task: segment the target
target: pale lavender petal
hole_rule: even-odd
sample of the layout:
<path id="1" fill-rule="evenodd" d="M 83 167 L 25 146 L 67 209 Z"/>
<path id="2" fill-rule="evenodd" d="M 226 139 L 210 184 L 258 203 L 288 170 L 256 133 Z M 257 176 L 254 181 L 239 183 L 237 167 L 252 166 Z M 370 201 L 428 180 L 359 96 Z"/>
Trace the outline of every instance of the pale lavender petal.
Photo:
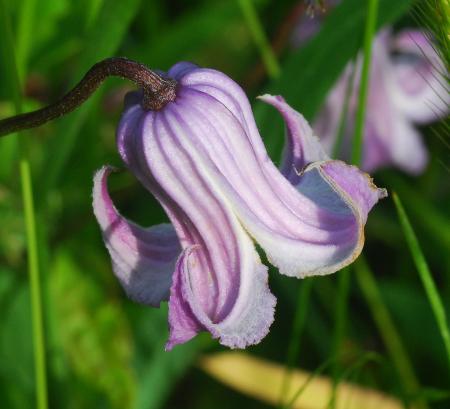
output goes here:
<path id="1" fill-rule="evenodd" d="M 291 183 L 296 184 L 303 168 L 307 165 L 313 162 L 318 161 L 328 160 L 329 158 L 324 151 L 317 137 L 313 135 L 313 131 L 308 123 L 302 115 L 290 107 L 281 96 L 274 96 L 266 94 L 258 98 L 275 107 L 280 113 L 285 121 L 286 131 L 285 143 L 280 168 L 281 171 Z"/>
<path id="2" fill-rule="evenodd" d="M 158 185 L 165 193 L 156 195 L 166 210 L 176 230 L 184 249 L 197 248 L 181 258 L 176 270 L 169 306 L 170 336 L 167 349 L 187 340 L 200 330 L 207 330 L 224 345 L 241 348 L 258 341 L 266 335 L 273 317 L 274 298 L 267 287 L 267 270 L 261 263 L 253 244 L 218 187 L 210 178 L 210 170 L 205 164 L 200 151 L 193 145 L 195 137 L 181 125 L 176 112 L 180 97 L 175 104 L 170 104 L 164 111 L 146 113 L 139 129 L 142 133 L 139 144 L 123 143 L 124 147 L 134 151 L 126 153 L 126 157 L 139 157 L 138 162 L 145 163 L 153 180 L 149 186 Z M 252 295 L 259 287 L 259 296 L 256 303 Z M 187 279 L 194 284 L 188 288 L 182 282 Z M 245 331 L 241 326 L 244 321 L 249 330 Z M 182 115 L 186 120 L 190 119 L 188 115 Z M 137 174 L 143 175 L 142 168 Z M 189 264 L 189 270 L 183 267 Z"/>
<path id="3" fill-rule="evenodd" d="M 321 192 L 326 191 L 334 201 L 329 208 L 317 202 L 319 198 L 296 190 L 283 176 L 268 158 L 267 152 L 259 153 L 255 147 L 255 135 L 250 136 L 240 120 L 233 115 L 223 103 L 210 95 L 187 87 L 182 87 L 179 91 L 177 102 L 166 109 L 167 121 L 179 136 L 178 142 L 190 157 L 209 168 L 208 173 L 231 204 L 245 228 L 264 249 L 270 261 L 279 268 L 282 273 L 294 276 L 301 276 L 332 273 L 351 261 L 360 248 L 362 230 L 355 210 L 322 176 Z M 240 105 L 245 105 L 245 101 L 240 101 Z"/>
<path id="4" fill-rule="evenodd" d="M 114 170 L 106 165 L 98 171 L 94 178 L 93 201 L 94 213 L 101 228 L 104 241 L 111 257 L 114 272 L 129 297 L 137 302 L 154 306 L 159 306 L 160 301 L 168 299 L 175 263 L 181 250 L 178 239 L 172 226 L 165 224 L 158 225 L 148 228 L 143 228 L 129 221 L 120 215 L 113 204 L 107 190 L 107 177 Z"/>
<path id="5" fill-rule="evenodd" d="M 329 161 L 322 164 L 318 165 L 327 181 L 341 197 L 345 197 L 347 204 L 355 209 L 362 221 L 361 226 L 365 223 L 369 212 L 376 203 L 381 199 L 387 196 L 386 190 L 377 188 L 372 179 L 368 174 L 361 171 L 356 166 L 348 165 L 341 161 Z"/>
<path id="6" fill-rule="evenodd" d="M 184 343 L 193 338 L 196 334 L 204 329 L 200 322 L 193 313 L 189 303 L 192 297 L 192 290 L 189 294 L 189 299 L 185 292 L 185 287 L 186 273 L 188 270 L 188 258 L 195 245 L 184 250 L 177 263 L 170 292 L 169 314 L 168 318 L 170 335 L 166 345 L 166 350 L 170 350 L 176 345 Z"/>
<path id="7" fill-rule="evenodd" d="M 449 96 L 447 83 L 440 73 L 445 72 L 443 65 L 424 33 L 416 30 L 406 30 L 395 37 L 388 28 L 379 32 L 373 44 L 371 71 L 364 132 L 363 158 L 362 169 L 369 172 L 390 165 L 396 165 L 408 173 L 415 174 L 422 172 L 426 165 L 428 156 L 420 135 L 413 127 L 413 123 L 425 123 L 439 118 L 448 113 Z M 315 132 L 320 135 L 322 144 L 326 152 L 331 154 L 335 144 L 349 80 L 353 67 L 349 64 L 331 91 L 313 126 Z M 361 67 L 361 56 L 357 57 L 355 79 L 349 101 L 348 117 L 345 123 L 342 148 L 337 152 L 340 158 L 348 160 L 350 156 L 359 91 L 359 79 Z"/>
<path id="8" fill-rule="evenodd" d="M 180 84 L 187 88 L 198 91 L 211 96 L 217 101 L 223 104 L 239 122 L 253 146 L 256 156 L 262 160 L 269 160 L 267 152 L 259 134 L 250 104 L 244 92 L 240 86 L 228 76 L 216 70 L 204 68 L 199 68 L 190 72 L 179 79 Z"/>
<path id="9" fill-rule="evenodd" d="M 215 322 L 206 313 L 199 302 L 195 294 L 195 282 L 192 278 L 192 270 L 196 268 L 190 257 L 193 252 L 202 250 L 197 246 L 186 248 L 178 262 L 169 304 L 169 317 L 170 337 L 166 345 L 166 350 L 171 350 L 175 345 L 185 342 L 193 337 L 198 332 L 202 330 L 208 330 L 214 338 L 218 338 L 221 344 L 233 348 L 244 348 L 249 345 L 257 343 L 266 335 L 273 320 L 274 310 L 276 302 L 275 298 L 270 292 L 267 285 L 267 268 L 261 264 L 256 254 L 255 260 L 247 260 L 249 265 L 244 267 L 241 277 L 239 295 L 229 315 L 223 320 Z M 253 247 L 249 241 L 248 246 Z"/>
<path id="10" fill-rule="evenodd" d="M 438 120 L 448 114 L 450 101 L 448 81 L 446 77 L 447 73 L 444 64 L 436 52 L 435 47 L 425 33 L 418 30 L 404 30 L 392 39 L 391 51 L 396 53 L 392 61 L 392 69 L 394 80 L 391 89 L 393 98 L 400 112 L 412 121 L 418 123 L 426 123 Z"/>
<path id="11" fill-rule="evenodd" d="M 128 106 L 122 117 L 117 134 L 118 150 L 128 167 L 161 204 L 172 222 L 183 251 L 176 265 L 170 292 L 169 309 L 170 336 L 166 348 L 187 341 L 200 331 L 208 331 L 224 345 L 234 348 L 243 348 L 260 340 L 266 335 L 273 320 L 275 299 L 268 289 L 267 268 L 262 265 L 251 238 L 263 248 L 269 259 L 285 274 L 300 277 L 334 272 L 352 261 L 360 251 L 363 241 L 363 228 L 368 212 L 382 194 L 365 176 L 356 169 L 329 160 L 320 148 L 307 123 L 280 98 L 265 96 L 264 100 L 278 108 L 287 123 L 287 141 L 295 151 L 284 158 L 286 169 L 290 167 L 295 175 L 287 179 L 270 160 L 255 123 L 249 103 L 242 89 L 228 77 L 218 71 L 197 68 L 190 63 L 180 63 L 168 72 L 178 81 L 177 98 L 160 110 L 144 112 L 138 103 Z"/>
<path id="12" fill-rule="evenodd" d="M 189 62 L 184 62 L 184 61 L 178 63 L 171 67 L 169 71 L 168 72 L 168 76 L 176 80 L 180 79 L 181 78 L 185 75 L 194 70 L 198 70 L 199 68 L 196 64 Z"/>
<path id="13" fill-rule="evenodd" d="M 421 135 L 409 121 L 405 118 L 400 117 L 395 121 L 392 132 L 395 136 L 389 145 L 389 151 L 392 162 L 398 167 L 411 174 L 418 174 L 422 173 L 428 162 L 428 152 L 423 142 Z"/>

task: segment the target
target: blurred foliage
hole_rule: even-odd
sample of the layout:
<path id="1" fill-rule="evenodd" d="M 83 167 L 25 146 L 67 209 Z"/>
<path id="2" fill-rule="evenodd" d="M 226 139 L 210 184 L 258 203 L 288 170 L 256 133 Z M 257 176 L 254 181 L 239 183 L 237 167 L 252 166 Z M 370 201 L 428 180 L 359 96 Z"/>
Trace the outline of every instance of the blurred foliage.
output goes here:
<path id="1" fill-rule="evenodd" d="M 128 302 L 112 274 L 109 258 L 91 210 L 92 173 L 106 162 L 121 166 L 114 144 L 114 132 L 122 107 L 123 94 L 133 86 L 120 80 L 109 80 L 84 107 L 66 117 L 23 135 L 28 139 L 35 187 L 44 294 L 51 407 L 75 408 L 82 407 L 143 409 L 169 407 L 200 408 L 267 407 L 263 404 L 229 390 L 201 373 L 195 365 L 199 352 L 223 349 L 206 334 L 170 352 L 163 352 L 167 333 L 167 307 L 156 310 Z M 267 91 L 283 94 L 292 105 L 311 119 L 342 69 L 361 45 L 365 13 L 361 0 L 346 0 L 328 15 L 321 32 L 298 52 L 290 46 L 290 34 L 301 9 L 297 0 L 256 0 L 252 2 L 278 57 L 282 75 L 276 80 L 269 80 L 237 1 L 221 0 L 166 1 L 60 0 L 4 0 L 11 25 L 20 77 L 24 86 L 24 111 L 52 102 L 75 84 L 89 67 L 102 58 L 115 55 L 126 56 L 163 70 L 179 60 L 189 60 L 222 70 L 242 84 L 251 98 Z M 376 276 L 382 298 L 402 339 L 431 408 L 448 408 L 449 374 L 439 333 L 390 200 L 386 200 L 371 213 L 366 230 L 366 258 Z M 3 319 L 0 334 L 0 407 L 16 409 L 33 407 L 34 395 L 30 310 L 21 204 L 14 137 L 0 140 L 0 305 Z M 448 313 L 450 306 L 450 268 L 449 235 L 450 189 L 448 169 L 448 149 L 443 142 L 449 135 L 435 136 L 432 127 L 422 129 L 432 159 L 425 174 L 414 179 L 391 169 L 376 173 L 377 184 L 397 190 L 414 227 Z M 312 372 L 330 358 L 337 282 L 336 275 L 315 279 L 302 334 L 299 366 Z M 271 286 L 278 299 L 276 319 L 269 336 L 247 352 L 280 363 L 284 363 L 300 282 L 271 271 Z M 353 280 L 350 287 L 349 327 L 344 344 L 343 366 L 350 366 L 356 357 L 370 350 L 388 356 L 360 289 Z M 112 196 L 125 216 L 148 225 L 167 219 L 157 202 L 127 173 L 111 177 Z M 386 359 L 380 364 L 363 366 L 356 382 L 406 401 L 415 397 L 405 396 L 393 364 Z M 255 101 L 256 117 L 271 156 L 277 161 L 283 141 L 282 120 L 270 109 Z M 400 26 L 420 24 L 410 12 L 413 0 L 380 0 L 379 26 L 394 23 Z M 0 57 L 0 118 L 13 113 L 10 61 Z M 0 53 L 6 44 L 0 40 Z"/>

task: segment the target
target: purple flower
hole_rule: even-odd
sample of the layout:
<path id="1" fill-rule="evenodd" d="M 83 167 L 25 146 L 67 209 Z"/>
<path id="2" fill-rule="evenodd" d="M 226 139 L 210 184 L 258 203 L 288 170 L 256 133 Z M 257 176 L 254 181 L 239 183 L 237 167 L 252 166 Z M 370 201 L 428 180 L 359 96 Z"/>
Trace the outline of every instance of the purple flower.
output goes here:
<path id="1" fill-rule="evenodd" d="M 445 67 L 429 40 L 423 32 L 416 30 L 406 30 L 394 35 L 390 30 L 383 30 L 377 36 L 373 45 L 369 90 L 365 122 L 362 169 L 371 172 L 378 168 L 390 165 L 396 166 L 411 174 L 420 174 L 427 164 L 428 155 L 420 134 L 414 124 L 426 124 L 437 120 L 447 115 L 450 102 L 448 84 L 444 76 Z M 323 107 L 313 125 L 314 130 L 323 138 L 324 149 L 328 152 L 332 152 L 336 141 L 349 82 L 353 79 L 349 101 L 348 115 L 345 121 L 343 144 L 338 153 L 339 157 L 348 158 L 350 150 L 359 90 L 359 80 L 362 61 L 362 57 L 358 56 L 356 65 L 349 63 L 334 87 L 329 94 Z"/>
<path id="2" fill-rule="evenodd" d="M 162 205 L 172 223 L 146 228 L 140 227 L 122 217 L 113 206 L 107 190 L 107 178 L 112 169 L 104 166 L 94 177 L 94 211 L 102 230 L 104 240 L 111 256 L 114 271 L 129 297 L 141 303 L 157 306 L 163 300 L 169 300 L 169 319 L 170 335 L 166 348 L 185 342 L 201 331 L 208 331 L 224 345 L 234 348 L 242 348 L 258 342 L 266 335 L 273 320 L 275 300 L 269 289 L 267 268 L 261 262 L 253 241 L 259 244 L 271 262 L 285 275 L 299 277 L 333 273 L 354 260 L 362 249 L 364 237 L 363 230 L 369 210 L 386 192 L 373 185 L 370 178 L 355 167 L 328 158 L 302 116 L 290 108 L 281 97 L 265 95 L 261 99 L 278 109 L 286 122 L 287 142 L 280 172 L 270 160 L 257 129 L 249 103 L 242 89 L 226 75 L 210 69 L 203 69 L 188 63 L 178 63 L 167 74 L 178 82 L 176 99 L 157 111 L 143 111 L 136 94 L 128 100 L 117 133 L 118 150 L 127 167 Z"/>

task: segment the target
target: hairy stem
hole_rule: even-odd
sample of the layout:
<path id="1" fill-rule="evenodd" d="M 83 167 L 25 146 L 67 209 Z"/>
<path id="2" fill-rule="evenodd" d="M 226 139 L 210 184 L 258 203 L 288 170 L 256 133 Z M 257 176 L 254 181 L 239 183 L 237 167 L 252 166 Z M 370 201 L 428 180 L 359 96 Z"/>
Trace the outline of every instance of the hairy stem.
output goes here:
<path id="1" fill-rule="evenodd" d="M 0 136 L 6 135 L 14 132 L 39 126 L 49 121 L 64 115 L 74 110 L 87 100 L 91 95 L 102 83 L 107 77 L 116 76 L 131 80 L 143 89 L 143 98 L 141 104 L 144 110 L 157 110 L 161 109 L 169 102 L 173 101 L 176 96 L 176 81 L 164 78 L 152 71 L 142 64 L 125 58 L 119 58 L 107 58 L 94 65 L 77 85 L 57 102 L 41 109 L 31 112 L 0 120 Z"/>

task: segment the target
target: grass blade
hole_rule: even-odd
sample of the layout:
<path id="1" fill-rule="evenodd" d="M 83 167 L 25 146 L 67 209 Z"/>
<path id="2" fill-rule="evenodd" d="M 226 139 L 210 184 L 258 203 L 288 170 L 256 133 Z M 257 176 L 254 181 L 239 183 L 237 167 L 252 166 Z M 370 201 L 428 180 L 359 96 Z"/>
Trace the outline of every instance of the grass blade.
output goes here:
<path id="1" fill-rule="evenodd" d="M 13 102 L 15 111 L 20 113 L 21 109 L 21 98 L 18 73 L 14 61 L 10 64 L 10 56 L 14 55 L 14 50 L 12 32 L 9 17 L 7 13 L 6 5 L 4 0 L 0 0 L 0 33 L 2 40 L 0 43 L 0 70 L 6 78 L 2 78 L 2 86 Z M 2 138 L 0 141 L 0 177 L 5 180 L 11 175 L 14 162 L 17 159 L 18 141 L 16 136 L 11 135 L 9 138 Z"/>
<path id="2" fill-rule="evenodd" d="M 275 78 L 279 77 L 281 70 L 276 57 L 272 50 L 270 43 L 265 34 L 261 23 L 259 19 L 252 0 L 238 0 L 238 2 L 248 27 L 253 37 L 255 43 L 259 51 L 268 74 L 271 78 Z"/>
<path id="3" fill-rule="evenodd" d="M 269 404 L 276 404 L 279 396 L 279 391 L 285 371 L 284 366 L 241 352 L 225 352 L 203 356 L 199 363 L 200 368 L 213 378 L 235 390 Z M 293 396 L 300 391 L 300 394 L 293 403 L 291 408 L 296 409 L 304 408 L 315 409 L 322 409 L 326 407 L 330 397 L 332 386 L 332 380 L 327 377 L 317 375 L 318 370 L 314 373 L 296 369 L 293 374 L 293 378 L 289 392 L 289 396 Z M 400 409 L 404 406 L 398 399 L 380 392 L 348 382 L 341 382 L 338 388 L 338 398 L 337 407 L 349 409 L 367 409 L 371 408 Z M 367 353 L 356 363 L 358 367 L 366 362 L 368 357 L 371 361 L 374 354 Z M 354 369 L 350 368 L 347 374 Z M 323 366 L 317 369 L 322 370 Z"/>
<path id="4" fill-rule="evenodd" d="M 21 83 L 24 83 L 32 41 L 32 36 L 35 29 L 34 24 L 34 18 L 36 6 L 36 0 L 23 0 L 19 11 L 19 15 L 17 35 L 16 48 L 17 52 L 16 53 L 17 64 L 19 76 Z"/>
<path id="5" fill-rule="evenodd" d="M 350 284 L 350 270 L 348 266 L 339 272 L 336 304 L 335 324 L 333 336 L 332 353 L 331 355 L 334 359 L 334 364 L 332 370 L 333 378 L 333 383 L 332 394 L 330 398 L 330 402 L 329 407 L 334 408 L 336 403 L 336 397 L 337 387 L 340 380 L 340 363 L 339 358 L 343 343 L 344 338 L 346 333 L 348 313 L 348 303 Z"/>
<path id="6" fill-rule="evenodd" d="M 25 147 L 24 142 L 19 139 L 19 162 L 20 178 L 24 211 L 25 227 L 27 243 L 28 263 L 28 270 L 30 283 L 32 316 L 34 356 L 35 368 L 35 382 L 37 401 L 37 408 L 44 409 L 48 407 L 46 369 L 45 346 L 41 293 L 39 273 L 39 266 L 38 249 L 32 183 L 30 165 Z M 10 86 L 13 91 L 13 97 L 17 114 L 21 111 L 21 88 L 14 50 L 10 21 L 3 0 L 0 1 L 0 24 L 3 28 L 2 38 L 7 45 L 5 48 L 9 54 L 7 60 L 11 67 L 9 80 L 11 81 Z"/>
<path id="7" fill-rule="evenodd" d="M 362 255 L 354 264 L 357 280 L 365 298 L 379 332 L 382 338 L 388 353 L 395 367 L 407 396 L 419 396 L 420 386 L 414 372 L 414 370 L 405 348 L 401 337 L 383 300 L 372 271 Z M 419 407 L 426 407 L 423 403 Z"/>
<path id="8" fill-rule="evenodd" d="M 398 215 L 407 243 L 426 293 L 434 314 L 445 348 L 450 369 L 450 334 L 445 310 L 441 299 L 425 258 L 421 249 L 420 245 L 403 206 L 398 196 L 395 192 L 392 194 Z"/>
<path id="9" fill-rule="evenodd" d="M 30 165 L 26 155 L 21 148 L 20 169 L 20 176 L 22 188 L 22 193 L 24 205 L 24 210 L 28 255 L 28 265 L 31 293 L 31 299 L 33 330 L 33 334 L 35 365 L 37 403 L 38 409 L 45 409 L 48 407 L 47 402 L 47 387 L 46 370 L 45 347 L 41 293 L 39 273 L 39 264 L 35 217 Z"/>
<path id="10" fill-rule="evenodd" d="M 351 163 L 359 167 L 361 161 L 364 127 L 365 119 L 366 105 L 369 87 L 369 82 L 371 59 L 372 43 L 376 27 L 378 8 L 378 0 L 369 0 L 368 4 L 367 17 L 365 28 L 363 56 L 363 61 L 359 91 L 358 106 L 355 121 L 355 133 L 352 146 Z"/>
<path id="11" fill-rule="evenodd" d="M 280 406 L 283 407 L 287 390 L 289 390 L 293 368 L 298 359 L 300 347 L 301 336 L 305 325 L 309 303 L 311 295 L 311 291 L 314 280 L 312 279 L 307 279 L 300 284 L 300 288 L 297 299 L 297 306 L 292 325 L 292 332 L 289 343 L 286 362 L 286 371 L 280 392 Z"/>
<path id="12" fill-rule="evenodd" d="M 361 161 L 361 155 L 364 125 L 366 107 L 370 73 L 372 43 L 376 27 L 378 10 L 378 0 L 369 0 L 367 8 L 367 14 L 365 26 L 363 61 L 359 92 L 358 105 L 355 122 L 355 135 L 352 146 L 352 154 L 351 161 L 354 165 L 359 166 Z M 350 281 L 350 273 L 348 268 L 340 272 L 337 300 L 336 315 L 336 323 L 334 335 L 333 350 L 333 356 L 338 357 L 342 346 L 343 339 L 345 335 L 346 323 L 348 315 L 348 300 Z M 336 404 L 336 392 L 339 381 L 339 360 L 336 360 L 336 364 L 333 369 L 333 384 L 332 395 L 329 407 L 334 408 Z"/>

